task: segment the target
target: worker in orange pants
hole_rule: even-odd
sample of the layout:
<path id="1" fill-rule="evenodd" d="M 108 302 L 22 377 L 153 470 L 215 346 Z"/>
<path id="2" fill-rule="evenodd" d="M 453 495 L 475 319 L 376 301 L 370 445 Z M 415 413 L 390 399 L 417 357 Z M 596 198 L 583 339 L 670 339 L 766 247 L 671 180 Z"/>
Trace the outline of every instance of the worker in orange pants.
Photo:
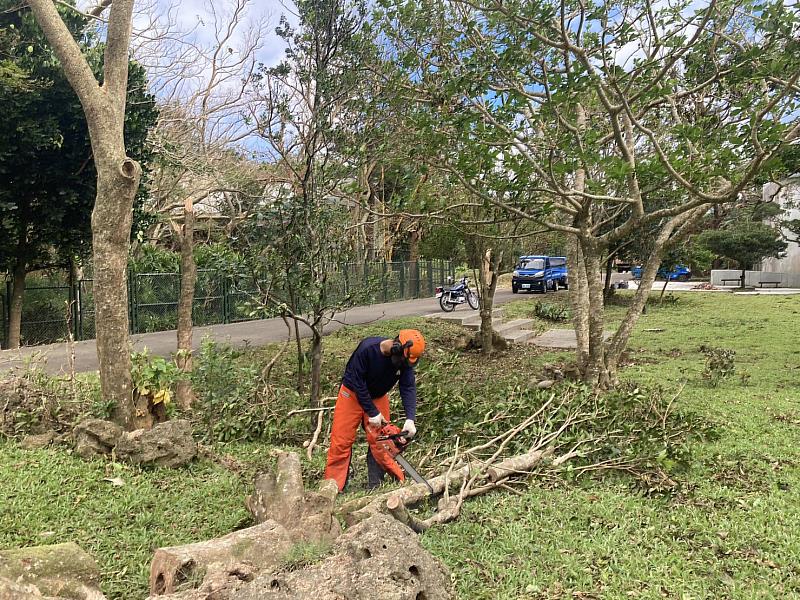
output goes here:
<path id="1" fill-rule="evenodd" d="M 348 477 L 353 445 L 360 424 L 371 435 L 367 435 L 370 448 L 367 455 L 368 477 L 368 487 L 373 488 L 380 484 L 386 471 L 402 482 L 404 474 L 396 462 L 374 446 L 375 431 L 390 420 L 389 400 L 388 393 L 394 385 L 398 384 L 406 418 L 403 428 L 404 437 L 411 438 L 416 434 L 415 420 L 416 414 L 416 389 L 414 369 L 425 348 L 425 339 L 418 330 L 400 330 L 398 336 L 393 339 L 373 337 L 362 340 L 348 361 L 334 410 L 333 422 L 325 476 L 336 481 L 340 491 L 344 489 Z"/>

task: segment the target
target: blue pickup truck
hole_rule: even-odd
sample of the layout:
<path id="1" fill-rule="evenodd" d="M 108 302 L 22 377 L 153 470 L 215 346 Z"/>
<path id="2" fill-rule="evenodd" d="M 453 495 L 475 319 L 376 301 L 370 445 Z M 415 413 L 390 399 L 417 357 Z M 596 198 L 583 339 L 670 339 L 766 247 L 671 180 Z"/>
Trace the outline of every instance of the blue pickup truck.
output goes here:
<path id="1" fill-rule="evenodd" d="M 568 277 L 566 261 L 566 257 L 548 256 L 527 256 L 520 256 L 519 262 L 512 273 L 512 292 L 517 293 L 521 291 L 539 291 L 543 293 L 550 291 L 556 291 L 560 288 L 568 289 Z"/>

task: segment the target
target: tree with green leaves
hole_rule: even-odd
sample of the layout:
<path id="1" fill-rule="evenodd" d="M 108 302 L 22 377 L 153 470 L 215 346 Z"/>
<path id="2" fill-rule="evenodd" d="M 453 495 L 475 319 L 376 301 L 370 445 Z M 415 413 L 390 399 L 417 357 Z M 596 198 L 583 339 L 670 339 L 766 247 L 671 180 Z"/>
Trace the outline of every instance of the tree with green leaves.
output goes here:
<path id="1" fill-rule="evenodd" d="M 725 229 L 705 231 L 695 239 L 698 244 L 719 256 L 735 261 L 741 270 L 740 283 L 740 288 L 744 288 L 746 270 L 751 268 L 758 262 L 765 258 L 779 257 L 786 250 L 787 244 L 782 238 L 780 232 L 768 225 L 758 222 L 741 221 Z"/>
<path id="2" fill-rule="evenodd" d="M 26 276 L 31 271 L 54 267 L 64 268 L 89 254 L 91 236 L 90 219 L 96 191 L 96 175 L 85 115 L 52 50 L 28 8 L 7 0 L 0 2 L 0 60 L 6 67 L 5 73 L 0 70 L 0 95 L 5 109 L 0 117 L 0 207 L 0 268 L 11 272 L 13 279 L 10 307 L 9 346 L 18 347 L 20 343 L 20 324 Z M 142 68 L 133 63 L 129 69 L 130 89 L 124 135 L 134 157 L 146 162 L 149 154 L 146 145 L 147 134 L 156 117 L 155 100 L 145 92 L 147 78 Z M 103 48 L 88 30 L 89 18 L 65 7 L 62 14 L 72 37 L 80 43 L 83 55 L 96 73 L 102 70 Z"/>
<path id="3" fill-rule="evenodd" d="M 425 130 L 429 144 L 438 150 L 438 162 L 487 203 L 567 235 L 570 290 L 577 341 L 577 362 L 586 382 L 601 388 L 616 384 L 618 363 L 646 301 L 664 252 L 680 242 L 713 206 L 734 201 L 757 176 L 773 168 L 781 151 L 800 137 L 800 44 L 796 36 L 800 15 L 782 1 L 741 0 L 677 5 L 641 0 L 588 4 L 571 0 L 425 0 L 381 0 L 378 20 L 387 40 L 387 54 L 397 58 L 399 72 L 386 80 L 418 129 Z M 602 266 L 609 253 L 632 232 L 641 229 L 653 230 L 651 251 L 644 265 L 642 282 L 623 320 L 610 339 L 605 336 Z M 496 165 L 489 174 L 482 166 Z"/>
<path id="4" fill-rule="evenodd" d="M 250 253 L 257 258 L 257 265 L 277 264 L 285 285 L 283 293 L 275 286 L 265 300 L 311 330 L 310 406 L 317 409 L 320 402 L 323 329 L 337 311 L 352 301 L 348 294 L 336 294 L 336 269 L 354 257 L 348 233 L 350 203 L 343 190 L 352 180 L 353 168 L 342 163 L 340 146 L 347 137 L 343 132 L 355 127 L 349 105 L 362 82 L 359 72 L 363 67 L 363 57 L 370 47 L 368 33 L 364 30 L 366 6 L 358 0 L 302 0 L 296 3 L 298 23 L 294 27 L 283 17 L 278 32 L 287 44 L 285 61 L 273 68 L 264 68 L 257 90 L 261 103 L 254 111 L 257 130 L 268 146 L 267 158 L 277 166 L 280 176 L 267 190 L 267 196 L 253 210 L 253 227 L 261 226 L 262 236 L 252 236 L 253 247 Z M 303 357 L 298 340 L 298 358 L 302 369 Z"/>

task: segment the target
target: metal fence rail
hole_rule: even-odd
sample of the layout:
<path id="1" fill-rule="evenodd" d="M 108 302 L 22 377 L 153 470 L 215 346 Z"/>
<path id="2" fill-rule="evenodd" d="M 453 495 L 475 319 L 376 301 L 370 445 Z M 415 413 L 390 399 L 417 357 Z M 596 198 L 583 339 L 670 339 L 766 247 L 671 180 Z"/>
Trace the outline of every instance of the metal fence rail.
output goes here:
<path id="1" fill-rule="evenodd" d="M 454 275 L 454 265 L 448 261 L 421 261 L 348 263 L 334 266 L 327 274 L 326 288 L 331 301 L 349 305 L 364 305 L 432 296 L 436 285 L 442 283 L 448 275 Z M 71 285 L 26 285 L 22 313 L 21 338 L 23 346 L 63 341 L 71 331 L 76 340 L 94 339 L 95 335 L 95 311 L 92 279 L 82 279 Z M 268 316 L 269 312 L 260 308 L 259 295 L 255 285 L 237 284 L 217 271 L 199 270 L 193 304 L 193 322 L 197 326 L 247 321 Z M 130 333 L 143 333 L 169 330 L 177 328 L 177 310 L 180 287 L 180 273 L 130 273 L 128 284 Z M 11 281 L 0 284 L 0 342 L 3 348 L 7 348 L 10 313 Z M 274 293 L 289 302 L 289 292 L 276 282 Z"/>

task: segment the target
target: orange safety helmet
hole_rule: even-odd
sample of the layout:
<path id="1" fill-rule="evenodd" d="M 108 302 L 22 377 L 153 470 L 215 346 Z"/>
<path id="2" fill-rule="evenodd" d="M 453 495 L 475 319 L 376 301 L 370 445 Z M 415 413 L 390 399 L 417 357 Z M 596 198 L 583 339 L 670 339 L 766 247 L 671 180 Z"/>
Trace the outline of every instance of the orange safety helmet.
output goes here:
<path id="1" fill-rule="evenodd" d="M 424 352 L 426 344 L 423 336 L 420 331 L 413 329 L 404 329 L 399 331 L 398 339 L 404 356 L 409 364 L 413 365 L 417 362 Z"/>

